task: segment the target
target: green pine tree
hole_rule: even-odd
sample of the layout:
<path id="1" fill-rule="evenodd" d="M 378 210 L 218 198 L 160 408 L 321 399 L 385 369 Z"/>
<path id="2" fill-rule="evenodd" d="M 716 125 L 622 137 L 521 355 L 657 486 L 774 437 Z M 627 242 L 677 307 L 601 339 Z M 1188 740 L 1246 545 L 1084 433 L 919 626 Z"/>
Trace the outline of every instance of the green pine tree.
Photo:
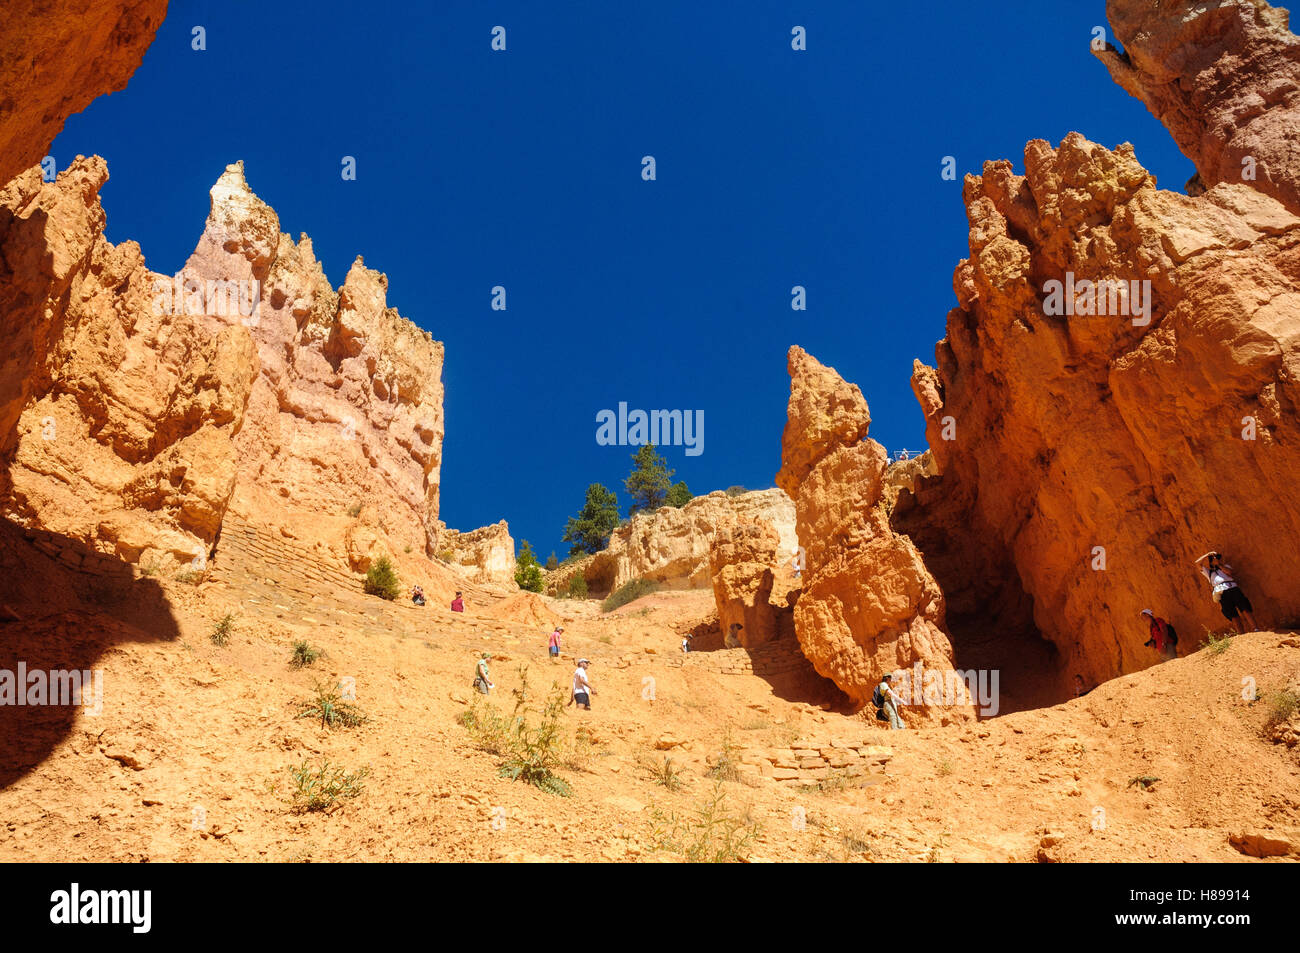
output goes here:
<path id="1" fill-rule="evenodd" d="M 679 481 L 670 487 L 665 498 L 666 505 L 680 508 L 695 497 L 688 488 L 684 481 Z"/>
<path id="2" fill-rule="evenodd" d="M 544 587 L 544 580 L 540 566 L 528 540 L 522 540 L 521 549 L 517 557 L 517 567 L 514 579 L 521 589 L 533 592 L 541 592 Z"/>
<path id="3" fill-rule="evenodd" d="M 617 497 L 612 491 L 597 482 L 587 488 L 585 502 L 578 516 L 568 519 L 562 540 L 570 544 L 569 555 L 577 553 L 598 553 L 606 547 L 612 532 L 619 522 Z"/>
<path id="4" fill-rule="evenodd" d="M 640 447 L 633 456 L 634 468 L 625 482 L 625 487 L 632 500 L 629 515 L 645 510 L 654 510 L 664 505 L 671 486 L 671 478 L 675 472 L 667 468 L 666 460 L 657 453 L 654 445 L 647 444 Z"/>

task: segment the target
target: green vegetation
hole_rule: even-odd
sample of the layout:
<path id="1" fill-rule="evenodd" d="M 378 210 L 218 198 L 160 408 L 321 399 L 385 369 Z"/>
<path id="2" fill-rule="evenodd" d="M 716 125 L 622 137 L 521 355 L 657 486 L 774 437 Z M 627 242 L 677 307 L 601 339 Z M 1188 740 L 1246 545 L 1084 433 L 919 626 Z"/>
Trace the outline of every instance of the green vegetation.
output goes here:
<path id="1" fill-rule="evenodd" d="M 678 791 L 683 787 L 684 783 L 682 770 L 671 757 L 665 755 L 661 764 L 650 757 L 641 758 L 641 765 L 648 773 L 652 781 L 670 791 Z"/>
<path id="2" fill-rule="evenodd" d="M 1208 649 L 1210 656 L 1218 656 L 1223 654 L 1230 647 L 1231 641 L 1231 636 L 1226 634 L 1221 636 L 1211 631 L 1207 628 L 1205 631 L 1205 638 L 1202 642 L 1200 647 Z"/>
<path id="3" fill-rule="evenodd" d="M 729 497 L 735 497 L 743 494 L 749 492 L 745 487 L 738 485 L 734 485 L 727 488 L 724 492 Z"/>
<path id="4" fill-rule="evenodd" d="M 341 800 L 357 797 L 363 791 L 362 779 L 370 773 L 367 767 L 351 773 L 324 760 L 318 767 L 312 767 L 305 759 L 300 766 L 292 771 L 295 786 L 292 797 L 292 809 L 295 813 L 316 812 L 329 812 L 339 806 Z"/>
<path id="5" fill-rule="evenodd" d="M 694 809 L 683 815 L 672 813 L 665 814 L 656 808 L 653 813 L 653 836 L 657 849 L 680 855 L 688 862 L 733 863 L 745 860 L 759 828 L 748 811 L 740 812 L 729 806 L 722 784 L 718 781 L 707 799 Z"/>
<path id="6" fill-rule="evenodd" d="M 561 598 L 568 598 L 585 599 L 588 595 L 588 586 L 584 576 L 580 573 L 576 573 L 556 594 Z"/>
<path id="7" fill-rule="evenodd" d="M 516 571 L 514 578 L 517 585 L 523 590 L 540 593 L 544 588 L 544 578 L 539 564 L 529 542 L 523 539 L 517 559 Z"/>
<path id="8" fill-rule="evenodd" d="M 642 578 L 638 578 L 628 582 L 604 599 L 601 606 L 602 612 L 608 613 L 658 589 L 658 583 Z"/>
<path id="9" fill-rule="evenodd" d="M 323 727 L 333 728 L 338 727 L 350 728 L 364 724 L 370 720 L 357 706 L 343 700 L 339 686 L 329 687 L 317 682 L 315 686 L 316 697 L 302 704 L 297 718 L 319 718 Z"/>
<path id="10" fill-rule="evenodd" d="M 570 556 L 579 553 L 597 553 L 607 547 L 612 530 L 619 524 L 617 497 L 612 491 L 597 482 L 588 486 L 584 504 L 577 517 L 569 518 L 562 540 L 570 544 Z"/>
<path id="11" fill-rule="evenodd" d="M 1144 792 L 1149 790 L 1161 779 L 1151 775 L 1143 775 L 1130 779 L 1127 786 L 1139 786 Z"/>
<path id="12" fill-rule="evenodd" d="M 292 653 L 289 664 L 294 668 L 303 668 L 314 664 L 321 656 L 321 651 L 311 646 L 304 640 L 294 641 Z"/>
<path id="13" fill-rule="evenodd" d="M 217 622 L 210 636 L 212 643 L 220 647 L 227 646 L 233 633 L 233 628 L 235 619 L 233 613 L 227 613 Z"/>
<path id="14" fill-rule="evenodd" d="M 666 505 L 679 508 L 691 501 L 694 497 L 684 481 L 679 481 L 671 486 L 666 494 L 665 501 Z"/>
<path id="15" fill-rule="evenodd" d="M 1279 725 L 1290 720 L 1300 708 L 1300 696 L 1288 690 L 1284 689 L 1270 693 L 1268 697 L 1269 710 L 1266 718 L 1265 727 L 1266 731 L 1271 731 Z"/>
<path id="16" fill-rule="evenodd" d="M 545 569 L 548 571 L 554 571 L 558 566 L 558 559 L 555 551 L 552 551 L 548 557 L 545 564 Z"/>
<path id="17" fill-rule="evenodd" d="M 664 505 L 671 486 L 671 479 L 675 472 L 667 468 L 666 460 L 657 453 L 655 445 L 647 444 L 641 446 L 632 457 L 634 467 L 625 482 L 625 489 L 632 498 L 629 515 L 646 510 L 654 510 Z"/>
<path id="18" fill-rule="evenodd" d="M 367 571 L 363 590 L 368 594 L 376 595 L 389 601 L 395 601 L 400 596 L 400 583 L 395 569 L 389 557 L 385 555 L 374 561 Z"/>
<path id="19" fill-rule="evenodd" d="M 708 772 L 708 777 L 722 781 L 735 781 L 739 779 L 739 771 L 737 766 L 739 762 L 739 748 L 735 744 L 732 737 L 730 727 L 724 733 L 721 749 L 714 758 Z"/>
<path id="20" fill-rule="evenodd" d="M 567 762 L 583 761 L 586 757 L 581 739 L 566 746 L 560 725 L 566 693 L 559 685 L 553 685 L 540 712 L 531 712 L 528 707 L 530 694 L 527 665 L 519 668 L 520 688 L 514 692 L 516 700 L 513 712 L 508 718 L 490 703 L 476 699 L 473 706 L 460 714 L 458 721 L 466 728 L 481 749 L 505 758 L 498 771 L 502 777 L 526 782 L 548 793 L 567 797 L 573 794 L 570 784 L 556 774 L 557 769 Z M 588 735 L 585 747 L 591 747 Z"/>
<path id="21" fill-rule="evenodd" d="M 352 518 L 356 518 L 359 517 L 362 510 L 362 503 L 356 502 L 347 508 L 347 515 Z"/>

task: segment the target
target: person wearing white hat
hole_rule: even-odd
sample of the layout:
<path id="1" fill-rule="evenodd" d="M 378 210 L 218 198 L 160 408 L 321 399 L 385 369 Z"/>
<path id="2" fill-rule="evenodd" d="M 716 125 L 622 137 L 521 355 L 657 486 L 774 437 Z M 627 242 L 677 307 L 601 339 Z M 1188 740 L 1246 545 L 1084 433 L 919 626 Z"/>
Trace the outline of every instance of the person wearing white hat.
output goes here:
<path id="1" fill-rule="evenodd" d="M 1253 606 L 1236 581 L 1231 567 L 1222 561 L 1222 554 L 1212 551 L 1197 559 L 1196 564 L 1212 587 L 1212 596 L 1219 605 L 1223 616 L 1231 622 L 1239 634 L 1248 631 L 1256 631 L 1257 627 L 1253 617 Z"/>
<path id="2" fill-rule="evenodd" d="M 579 658 L 573 677 L 573 690 L 571 703 L 576 703 L 582 710 L 590 710 L 590 696 L 595 693 L 586 673 L 586 668 L 590 664 L 587 658 Z"/>

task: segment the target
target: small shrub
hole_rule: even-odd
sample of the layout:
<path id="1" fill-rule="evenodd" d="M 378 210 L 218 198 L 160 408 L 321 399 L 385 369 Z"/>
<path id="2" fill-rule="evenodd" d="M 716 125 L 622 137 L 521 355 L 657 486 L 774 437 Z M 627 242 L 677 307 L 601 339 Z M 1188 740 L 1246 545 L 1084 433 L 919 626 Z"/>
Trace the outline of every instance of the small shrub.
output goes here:
<path id="1" fill-rule="evenodd" d="M 735 811 L 729 806 L 720 781 L 715 783 L 711 795 L 693 810 L 684 815 L 664 814 L 656 808 L 653 813 L 654 823 L 653 836 L 657 849 L 680 855 L 689 862 L 732 863 L 744 860 L 759 829 L 747 811 Z"/>
<path id="2" fill-rule="evenodd" d="M 938 776 L 943 777 L 951 775 L 954 769 L 952 763 L 949 759 L 945 758 L 940 763 L 938 766 L 937 771 Z"/>
<path id="3" fill-rule="evenodd" d="M 724 492 L 729 497 L 735 497 L 748 492 L 748 491 L 744 486 L 734 485 L 727 488 Z"/>
<path id="4" fill-rule="evenodd" d="M 863 786 L 863 778 L 859 775 L 855 775 L 845 768 L 836 768 L 831 770 L 827 777 L 817 782 L 817 789 L 820 793 L 827 794 L 835 792 L 859 788 Z"/>
<path id="5" fill-rule="evenodd" d="M 314 664 L 320 657 L 321 651 L 311 646 L 304 640 L 299 640 L 294 642 L 292 654 L 289 664 L 294 668 L 303 668 Z"/>
<path id="6" fill-rule="evenodd" d="M 527 540 L 523 540 L 517 559 L 514 577 L 516 583 L 522 590 L 540 593 L 545 589 L 544 577 L 530 544 Z"/>
<path id="7" fill-rule="evenodd" d="M 360 502 L 356 502 L 347 508 L 347 515 L 352 518 L 357 518 L 360 516 L 362 509 L 362 505 Z"/>
<path id="8" fill-rule="evenodd" d="M 602 612 L 607 613 L 655 591 L 659 588 L 658 584 L 644 578 L 637 578 L 626 583 L 603 600 L 601 607 Z"/>
<path id="9" fill-rule="evenodd" d="M 1127 786 L 1138 786 L 1144 791 L 1150 790 L 1160 779 L 1157 777 L 1149 775 L 1144 775 L 1130 779 Z"/>
<path id="10" fill-rule="evenodd" d="M 709 777 L 721 781 L 736 781 L 739 777 L 739 772 L 737 767 L 739 750 L 733 741 L 730 729 L 727 729 L 723 736 L 722 747 L 712 765 L 707 772 Z"/>
<path id="11" fill-rule="evenodd" d="M 292 796 L 292 809 L 294 813 L 317 812 L 330 812 L 340 806 L 341 800 L 356 798 L 363 790 L 362 780 L 369 774 L 369 769 L 364 767 L 354 772 L 349 772 L 326 761 L 314 768 L 305 759 L 300 766 L 292 771 L 295 786 Z"/>
<path id="12" fill-rule="evenodd" d="M 530 694 L 527 666 L 520 666 L 519 673 L 521 685 L 514 693 L 516 700 L 512 715 L 507 718 L 492 703 L 476 700 L 474 706 L 460 714 L 458 719 L 469 731 L 479 748 L 505 758 L 499 769 L 500 776 L 532 784 L 545 792 L 567 797 L 573 793 L 570 785 L 555 772 L 560 766 L 586 760 L 590 747 L 590 736 L 585 741 L 576 738 L 566 745 L 560 725 L 566 694 L 557 684 L 553 686 L 537 718 L 531 718 L 528 706 Z"/>
<path id="13" fill-rule="evenodd" d="M 227 646 L 233 633 L 234 617 L 232 613 L 226 613 L 216 624 L 210 638 L 212 643 L 220 647 Z"/>
<path id="14" fill-rule="evenodd" d="M 208 573 L 206 569 L 202 570 L 197 570 L 191 567 L 180 571 L 175 576 L 175 581 L 179 583 L 198 586 L 207 579 Z"/>
<path id="15" fill-rule="evenodd" d="M 1266 731 L 1271 731 L 1278 726 L 1290 720 L 1300 708 L 1300 696 L 1286 689 L 1270 693 L 1267 697 L 1269 708 L 1265 724 Z"/>
<path id="16" fill-rule="evenodd" d="M 566 586 L 560 593 L 561 598 L 569 598 L 586 599 L 588 595 L 588 587 L 584 576 L 579 573 L 573 576 L 568 582 Z"/>
<path id="17" fill-rule="evenodd" d="M 364 589 L 367 594 L 376 595 L 390 601 L 396 600 L 400 594 L 400 583 L 396 572 L 388 556 L 382 556 L 371 564 L 366 574 Z"/>
<path id="18" fill-rule="evenodd" d="M 661 764 L 650 757 L 642 758 L 642 766 L 648 773 L 652 781 L 670 791 L 680 790 L 684 785 L 682 769 L 678 767 L 672 758 L 665 755 Z"/>
<path id="19" fill-rule="evenodd" d="M 331 728 L 340 727 L 350 728 L 360 726 L 370 720 L 359 707 L 343 700 L 338 685 L 330 688 L 319 683 L 315 685 L 316 697 L 308 702 L 303 703 L 297 718 L 319 718 L 323 727 Z"/>
<path id="20" fill-rule="evenodd" d="M 1205 638 L 1202 642 L 1200 647 L 1208 649 L 1210 656 L 1218 656 L 1223 654 L 1229 647 L 1231 643 L 1231 636 L 1225 634 L 1221 636 L 1207 629 L 1205 631 Z"/>

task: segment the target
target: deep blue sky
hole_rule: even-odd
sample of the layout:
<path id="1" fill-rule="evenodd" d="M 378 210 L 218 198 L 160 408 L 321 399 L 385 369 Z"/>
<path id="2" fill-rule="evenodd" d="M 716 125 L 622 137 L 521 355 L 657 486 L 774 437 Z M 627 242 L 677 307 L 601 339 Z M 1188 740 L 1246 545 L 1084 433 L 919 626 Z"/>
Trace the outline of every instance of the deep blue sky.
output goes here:
<path id="1" fill-rule="evenodd" d="M 1022 171 L 1024 142 L 1078 131 L 1110 147 L 1127 140 L 1165 188 L 1179 189 L 1194 170 L 1146 109 L 1118 88 L 1088 50 L 1092 26 L 1105 24 L 1103 0 L 944 2 L 929 6 L 840 0 L 809 2 L 430 2 L 363 5 L 317 0 L 311 3 L 176 2 L 129 87 L 72 117 L 51 150 L 61 169 L 78 153 L 104 155 L 112 178 L 103 191 L 110 241 L 138 240 L 152 269 L 178 271 L 203 231 L 209 189 L 227 163 L 243 158 L 251 187 L 278 212 L 284 232 L 307 232 L 336 287 L 357 254 L 389 276 L 389 303 L 446 344 L 446 414 L 441 517 L 461 530 L 508 518 L 514 537 L 565 555 L 559 536 L 593 480 L 622 492 L 634 447 L 597 447 L 595 416 L 604 407 L 704 409 L 704 454 L 664 447 L 666 458 L 693 491 L 774 485 L 788 393 L 784 353 L 796 342 L 861 386 L 874 414 L 871 434 L 891 450 L 924 448 L 923 419 L 908 384 L 913 357 L 930 363 L 950 307 L 952 267 L 968 252 L 960 177 L 991 158 L 1010 158 Z M 790 288 L 808 288 L 808 311 L 791 311 Z M 656 156 L 658 181 L 641 181 L 641 156 Z M 508 311 L 490 310 L 490 288 L 506 286 Z M 791 27 L 807 27 L 808 51 L 791 51 Z M 957 157 L 958 182 L 939 177 L 944 155 Z M 507 28 L 507 52 L 489 49 L 496 24 Z M 339 176 L 344 154 L 358 159 L 357 181 Z M 207 50 L 190 49 L 195 25 L 206 27 Z"/>

